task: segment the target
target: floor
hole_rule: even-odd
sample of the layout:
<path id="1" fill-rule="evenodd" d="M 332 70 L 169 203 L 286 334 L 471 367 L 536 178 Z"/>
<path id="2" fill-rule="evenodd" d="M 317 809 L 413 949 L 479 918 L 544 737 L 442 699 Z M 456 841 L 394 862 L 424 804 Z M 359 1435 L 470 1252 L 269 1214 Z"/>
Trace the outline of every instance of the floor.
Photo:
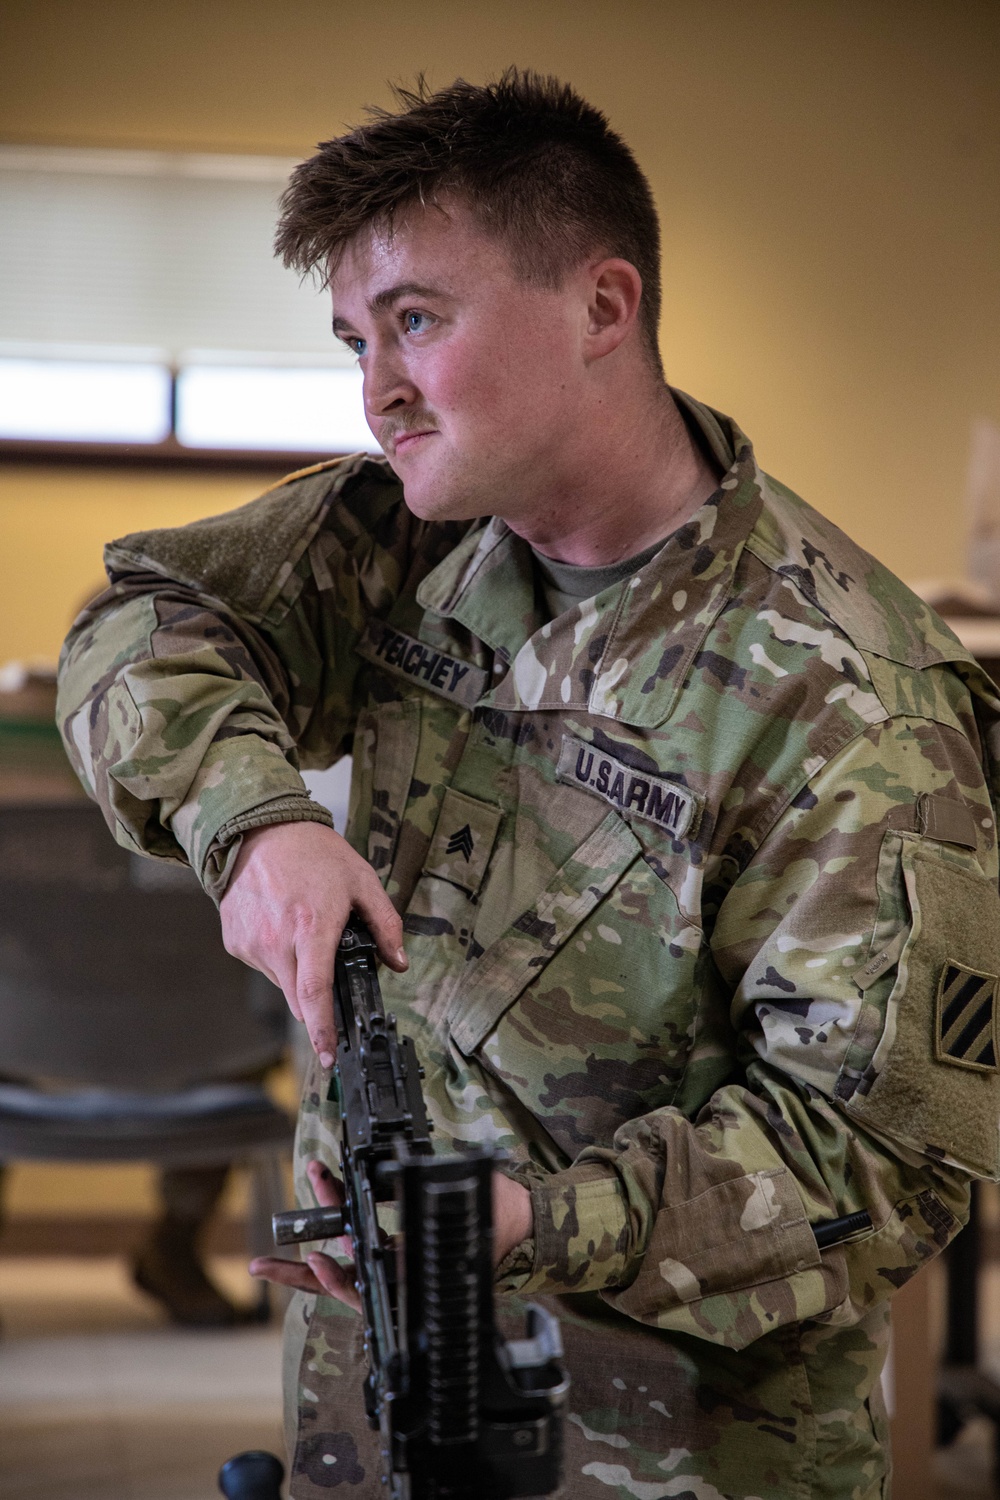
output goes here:
<path id="1" fill-rule="evenodd" d="M 220 1466 L 231 1455 L 253 1447 L 283 1453 L 280 1419 L 280 1328 L 276 1325 L 221 1332 L 185 1332 L 164 1327 L 155 1308 L 130 1285 L 123 1261 L 112 1258 L 0 1258 L 0 1312 L 4 1321 L 0 1360 L 0 1495 L 5 1500 L 207 1500 L 219 1494 L 215 1480 Z M 212 1274 L 234 1299 L 253 1300 L 241 1258 L 214 1259 Z"/>
<path id="2" fill-rule="evenodd" d="M 219 1466 L 234 1453 L 256 1447 L 283 1454 L 280 1420 L 280 1330 L 278 1325 L 215 1333 L 183 1332 L 164 1327 L 156 1309 L 130 1285 L 123 1260 L 110 1257 L 0 1257 L 0 1303 L 4 1332 L 0 1348 L 0 1496 L 4 1500 L 212 1500 Z M 988 1500 L 997 1495 L 991 1478 L 992 1434 L 988 1423 L 970 1423 L 956 1445 L 936 1455 L 936 1500 Z M 992 1266 L 984 1276 L 984 1319 L 992 1334 L 986 1341 L 985 1360 L 1000 1376 L 1000 1266 Z M 252 1301 L 252 1287 L 240 1257 L 215 1257 L 211 1273 L 233 1299 Z"/>
<path id="3" fill-rule="evenodd" d="M 946 1450 L 939 1451 L 935 1459 L 936 1495 L 938 1500 L 992 1500 L 998 1493 L 992 1478 L 992 1460 L 993 1436 L 992 1425 L 985 1419 L 980 1418 L 969 1423 L 953 1446 Z"/>

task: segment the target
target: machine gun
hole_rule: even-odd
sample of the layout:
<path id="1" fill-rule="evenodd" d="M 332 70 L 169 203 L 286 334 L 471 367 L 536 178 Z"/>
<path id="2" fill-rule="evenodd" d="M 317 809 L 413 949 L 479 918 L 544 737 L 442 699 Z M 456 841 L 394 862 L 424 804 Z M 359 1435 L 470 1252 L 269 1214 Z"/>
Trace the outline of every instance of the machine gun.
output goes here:
<path id="1" fill-rule="evenodd" d="M 557 1321 L 539 1305 L 529 1305 L 526 1338 L 504 1341 L 496 1330 L 493 1311 L 492 1152 L 479 1148 L 462 1154 L 434 1155 L 412 1038 L 398 1035 L 394 1016 L 385 1014 L 375 967 L 375 946 L 366 926 L 354 918 L 343 933 L 336 958 L 334 1000 L 339 1051 L 329 1094 L 341 1108 L 345 1207 L 295 1211 L 274 1216 L 275 1241 L 280 1245 L 351 1235 L 369 1364 L 364 1394 L 369 1423 L 380 1431 L 389 1495 L 395 1500 L 506 1500 L 550 1494 L 560 1484 L 563 1406 L 568 1388 Z M 378 1204 L 396 1203 L 400 1233 L 390 1242 L 379 1227 Z"/>

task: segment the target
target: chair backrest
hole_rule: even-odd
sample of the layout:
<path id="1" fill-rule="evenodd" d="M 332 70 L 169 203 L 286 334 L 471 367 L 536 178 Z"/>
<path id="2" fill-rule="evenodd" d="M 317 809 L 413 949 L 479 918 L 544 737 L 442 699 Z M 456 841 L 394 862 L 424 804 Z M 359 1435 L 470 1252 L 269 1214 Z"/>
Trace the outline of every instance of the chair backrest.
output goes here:
<path id="1" fill-rule="evenodd" d="M 243 1075 L 277 1060 L 287 1036 L 287 1012 L 279 991 L 224 951 L 216 911 L 188 868 L 149 860 L 117 847 L 97 808 L 88 803 L 0 807 L 0 1074 L 10 1077 L 141 1090 L 169 1090 L 207 1080 Z"/>

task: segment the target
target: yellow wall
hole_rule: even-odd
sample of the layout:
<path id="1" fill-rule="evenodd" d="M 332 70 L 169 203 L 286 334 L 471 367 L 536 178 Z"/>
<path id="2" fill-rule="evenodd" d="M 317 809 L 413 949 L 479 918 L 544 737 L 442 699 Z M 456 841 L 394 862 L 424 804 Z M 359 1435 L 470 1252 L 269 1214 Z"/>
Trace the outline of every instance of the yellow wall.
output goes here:
<path id="1" fill-rule="evenodd" d="M 174 470 L 76 469 L 12 465 L 0 469 L 0 540 L 4 580 L 0 595 L 0 661 L 18 660 L 41 664 L 54 661 L 69 624 L 81 604 L 105 584 L 101 556 L 103 542 L 131 531 L 180 524 L 242 504 L 274 482 L 270 474 L 219 475 L 200 471 L 195 477 Z"/>
<path id="2" fill-rule="evenodd" d="M 664 220 L 666 291 L 662 338 L 670 379 L 739 417 L 765 463 L 907 577 L 961 571 L 961 503 L 970 419 L 981 414 L 1000 421 L 1000 194 L 1000 6 L 970 0 L 523 0 L 382 0 L 375 6 L 316 0 L 5 0 L 0 17 L 0 137 L 12 141 L 300 152 L 357 118 L 365 101 L 387 102 L 386 78 L 406 79 L 422 68 L 436 85 L 460 73 L 478 80 L 511 61 L 562 74 L 609 112 L 651 175 Z M 0 549 L 8 582 L 0 592 L 0 655 L 51 656 L 74 603 L 96 581 L 99 541 L 124 530 L 207 512 L 247 498 L 254 481 L 19 470 L 0 471 Z"/>

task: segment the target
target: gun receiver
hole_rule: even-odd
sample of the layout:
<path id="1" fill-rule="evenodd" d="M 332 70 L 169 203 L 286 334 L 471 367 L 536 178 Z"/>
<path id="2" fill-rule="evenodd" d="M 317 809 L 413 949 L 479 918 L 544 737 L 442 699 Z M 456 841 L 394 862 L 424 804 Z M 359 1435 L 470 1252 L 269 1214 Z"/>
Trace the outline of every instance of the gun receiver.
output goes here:
<path id="1" fill-rule="evenodd" d="M 275 1215 L 274 1234 L 279 1245 L 350 1234 L 353 1241 L 369 1366 L 364 1395 L 369 1422 L 380 1430 L 391 1500 L 506 1500 L 550 1494 L 561 1482 L 562 1409 L 568 1388 L 557 1321 L 541 1306 L 529 1305 L 527 1338 L 504 1341 L 495 1328 L 493 1303 L 492 1152 L 481 1148 L 459 1155 L 433 1155 L 413 1039 L 398 1035 L 394 1016 L 385 1014 L 376 972 L 374 943 L 365 925 L 353 918 L 340 939 L 333 996 L 339 1048 L 329 1096 L 338 1100 L 342 1118 L 343 1209 L 319 1208 Z M 400 1232 L 392 1243 L 378 1226 L 378 1204 L 396 1203 Z"/>

